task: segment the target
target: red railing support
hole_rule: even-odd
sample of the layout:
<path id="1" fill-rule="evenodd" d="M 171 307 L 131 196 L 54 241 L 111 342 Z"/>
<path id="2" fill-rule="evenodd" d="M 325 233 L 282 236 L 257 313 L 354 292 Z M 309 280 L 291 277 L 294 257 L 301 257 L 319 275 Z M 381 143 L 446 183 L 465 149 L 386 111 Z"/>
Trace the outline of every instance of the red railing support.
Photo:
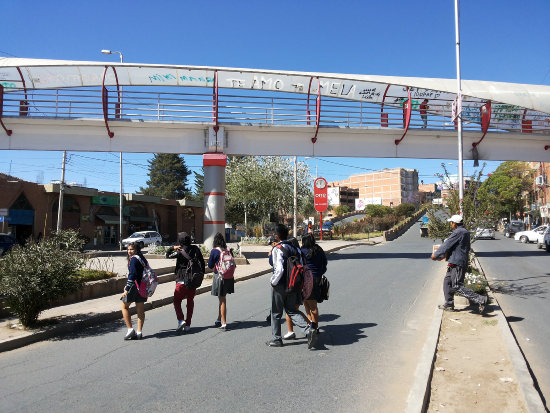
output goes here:
<path id="1" fill-rule="evenodd" d="M 475 148 L 481 143 L 485 136 L 487 132 L 490 125 L 491 115 L 492 111 L 491 104 L 490 100 L 480 107 L 481 129 L 483 134 L 481 139 L 477 142 L 472 143 L 472 147 Z"/>
<path id="2" fill-rule="evenodd" d="M 381 107 L 381 127 L 387 127 L 389 126 L 388 115 L 387 113 L 384 113 L 384 105 L 387 94 L 388 91 L 391 85 L 392 84 L 388 84 L 386 88 L 384 93 L 382 102 Z"/>
<path id="3" fill-rule="evenodd" d="M 320 122 L 321 97 L 321 92 L 320 79 L 321 78 L 317 77 L 318 83 L 318 94 L 316 100 L 316 127 L 315 134 L 313 138 L 311 138 L 312 143 L 315 144 L 317 140 L 318 133 Z M 307 116 L 307 124 L 310 125 L 310 116 L 311 118 L 309 106 L 310 98 L 311 86 L 313 77 L 311 77 L 309 82 L 307 102 L 307 106 L 306 110 Z"/>
<path id="4" fill-rule="evenodd" d="M 527 108 L 525 108 L 523 113 L 522 120 L 522 133 L 532 133 L 532 120 L 527 120 L 526 117 L 527 112 Z"/>
<path id="5" fill-rule="evenodd" d="M 219 104 L 218 83 L 218 72 L 216 71 L 214 72 L 213 93 L 213 113 L 214 131 L 217 133 L 219 129 L 218 120 L 219 122 L 218 111 Z"/>
<path id="6" fill-rule="evenodd" d="M 410 88 L 408 87 L 407 86 L 408 99 L 404 102 L 403 103 L 403 114 L 404 128 L 405 130 L 402 136 L 399 140 L 394 140 L 396 147 L 403 140 L 408 130 L 410 123 L 411 116 L 412 110 L 412 104 Z"/>
<path id="7" fill-rule="evenodd" d="M 3 122 L 2 118 L 3 110 L 3 104 L 4 92 L 4 88 L 2 84 L 0 84 L 0 123 L 3 128 L 8 136 L 11 136 L 12 134 L 12 130 L 8 129 L 7 128 Z"/>
<path id="8" fill-rule="evenodd" d="M 110 131 L 108 120 L 108 91 L 105 85 L 105 80 L 107 71 L 110 66 L 113 70 L 115 76 L 117 91 L 117 102 L 115 105 L 115 118 L 119 118 L 120 116 L 121 99 L 120 88 L 117 73 L 115 67 L 106 65 L 104 70 L 102 82 L 102 98 L 103 114 L 106 127 L 109 137 L 112 138 L 114 137 L 114 132 Z"/>

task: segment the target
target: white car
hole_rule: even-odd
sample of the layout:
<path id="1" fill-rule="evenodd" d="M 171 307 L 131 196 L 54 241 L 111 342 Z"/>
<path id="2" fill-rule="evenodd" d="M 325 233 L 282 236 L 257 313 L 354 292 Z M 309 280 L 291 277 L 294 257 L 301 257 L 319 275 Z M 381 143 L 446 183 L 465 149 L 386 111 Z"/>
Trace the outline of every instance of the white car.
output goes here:
<path id="1" fill-rule="evenodd" d="M 490 239 L 495 239 L 495 233 L 494 229 L 490 228 L 477 228 L 475 236 L 476 239 L 483 239 L 481 238 Z"/>
<path id="2" fill-rule="evenodd" d="M 514 235 L 514 239 L 523 243 L 536 242 L 538 247 L 538 248 L 542 248 L 543 244 L 544 234 L 548 227 L 547 225 L 542 225 L 538 227 L 531 230 L 522 231 L 518 232 Z"/>
<path id="3" fill-rule="evenodd" d="M 141 232 L 136 232 L 131 235 L 127 238 L 122 240 L 122 245 L 126 248 L 130 243 L 135 242 L 139 243 L 140 247 L 148 246 L 152 244 L 155 245 L 161 245 L 162 241 L 162 238 L 160 234 L 154 231 L 139 231 Z"/>

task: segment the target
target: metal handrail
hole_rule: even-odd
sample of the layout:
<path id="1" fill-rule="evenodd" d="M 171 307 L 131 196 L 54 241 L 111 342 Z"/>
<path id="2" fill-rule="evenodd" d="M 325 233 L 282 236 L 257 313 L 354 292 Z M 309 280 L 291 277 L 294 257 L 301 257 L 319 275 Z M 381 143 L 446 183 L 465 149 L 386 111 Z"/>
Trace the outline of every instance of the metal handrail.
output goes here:
<path id="1" fill-rule="evenodd" d="M 207 89 L 204 93 L 188 90 L 191 88 L 170 88 L 146 90 L 126 86 L 122 94 L 124 102 L 123 119 L 194 122 L 212 122 L 212 96 Z M 278 126 L 293 125 L 307 125 L 308 121 L 306 110 L 307 100 L 305 96 L 282 94 L 277 96 L 261 94 L 257 91 L 245 91 L 240 95 L 235 93 L 234 88 L 229 90 L 220 88 L 218 98 L 218 119 L 220 124 L 238 122 Z M 26 117 L 79 118 L 102 118 L 101 96 L 99 88 L 89 88 L 65 88 L 49 90 L 27 89 L 26 109 Z M 334 126 L 360 128 L 381 127 L 380 104 L 353 101 L 323 96 L 322 108 L 323 116 L 319 120 L 320 126 Z M 450 102 L 439 99 L 430 99 L 429 128 L 447 130 L 454 130 L 455 125 L 450 122 L 451 110 Z M 518 114 L 502 113 L 496 112 L 491 120 L 491 130 L 522 132 L 521 124 L 534 118 L 518 107 Z M 20 113 L 20 103 L 25 92 L 21 89 L 11 89 L 4 92 L 3 118 L 18 117 Z M 402 108 L 398 105 L 402 98 L 387 95 L 384 104 L 384 112 L 388 117 L 388 127 L 403 129 L 402 120 Z M 474 111 L 463 115 L 463 123 L 466 130 L 479 131 L 481 123 L 476 121 Z M 411 128 L 422 126 L 418 108 L 413 106 L 410 124 Z M 531 133 L 550 133 L 550 122 L 546 128 L 540 126 L 536 129 L 529 129 Z M 113 109 L 117 91 L 108 89 L 108 94 L 114 97 L 108 105 Z M 484 104 L 479 99 L 469 100 L 465 98 L 464 102 L 479 105 Z M 110 109 L 109 121 L 115 121 L 114 110 Z"/>

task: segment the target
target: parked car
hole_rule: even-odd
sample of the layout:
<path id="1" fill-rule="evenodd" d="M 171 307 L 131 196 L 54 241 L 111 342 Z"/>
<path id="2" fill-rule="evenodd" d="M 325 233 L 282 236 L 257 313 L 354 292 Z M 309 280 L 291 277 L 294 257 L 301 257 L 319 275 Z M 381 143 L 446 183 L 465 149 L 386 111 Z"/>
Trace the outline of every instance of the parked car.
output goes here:
<path id="1" fill-rule="evenodd" d="M 477 239 L 495 239 L 495 230 L 492 228 L 477 228 L 475 235 L 476 240 Z"/>
<path id="2" fill-rule="evenodd" d="M 516 220 L 512 220 L 511 222 L 506 224 L 504 228 L 504 233 L 505 237 L 510 238 L 518 232 L 526 230 L 525 229 L 525 225 L 522 221 Z"/>
<path id="3" fill-rule="evenodd" d="M 2 256 L 8 252 L 13 246 L 17 244 L 17 240 L 12 236 L 8 234 L 6 234 L 0 233 L 0 256 Z"/>
<path id="4" fill-rule="evenodd" d="M 547 225 L 542 225 L 538 227 L 531 230 L 522 231 L 518 232 L 514 235 L 514 239 L 523 243 L 536 242 L 539 248 L 542 248 L 543 238 L 544 238 L 544 234 L 548 227 Z"/>
<path id="5" fill-rule="evenodd" d="M 122 245 L 126 248 L 130 243 L 135 242 L 139 243 L 141 247 L 148 246 L 152 244 L 155 245 L 161 245 L 162 241 L 162 238 L 160 234 L 154 231 L 139 231 L 141 232 L 136 232 L 131 235 L 127 238 L 122 240 Z"/>

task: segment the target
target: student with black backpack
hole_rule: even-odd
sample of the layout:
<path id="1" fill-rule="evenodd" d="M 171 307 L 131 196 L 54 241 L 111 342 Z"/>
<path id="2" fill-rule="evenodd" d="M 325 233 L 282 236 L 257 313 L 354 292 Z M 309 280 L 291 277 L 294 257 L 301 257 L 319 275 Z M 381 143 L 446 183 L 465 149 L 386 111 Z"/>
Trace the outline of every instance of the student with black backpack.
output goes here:
<path id="1" fill-rule="evenodd" d="M 165 254 L 166 258 L 176 258 L 176 265 L 175 269 L 176 283 L 173 302 L 178 321 L 177 331 L 189 332 L 194 308 L 194 296 L 204 277 L 205 267 L 205 262 L 200 249 L 195 245 L 191 245 L 191 238 L 186 232 L 178 233 L 178 245 L 169 248 Z M 185 318 L 182 309 L 182 301 L 187 298 L 187 313 Z"/>
<path id="2" fill-rule="evenodd" d="M 287 240 L 289 231 L 285 225 L 278 224 L 276 228 L 276 233 L 279 243 L 275 245 L 269 257 L 269 261 L 273 268 L 273 273 L 270 279 L 272 290 L 271 317 L 272 340 L 265 343 L 271 347 L 282 347 L 283 345 L 281 334 L 281 319 L 283 314 L 283 310 L 288 314 L 295 325 L 304 330 L 308 340 L 308 349 L 311 349 L 315 344 L 317 337 L 317 331 L 310 326 L 309 320 L 300 313 L 296 311 L 296 305 L 299 303 L 303 280 L 303 263 L 301 254 L 298 248 L 292 245 L 292 242 Z"/>

